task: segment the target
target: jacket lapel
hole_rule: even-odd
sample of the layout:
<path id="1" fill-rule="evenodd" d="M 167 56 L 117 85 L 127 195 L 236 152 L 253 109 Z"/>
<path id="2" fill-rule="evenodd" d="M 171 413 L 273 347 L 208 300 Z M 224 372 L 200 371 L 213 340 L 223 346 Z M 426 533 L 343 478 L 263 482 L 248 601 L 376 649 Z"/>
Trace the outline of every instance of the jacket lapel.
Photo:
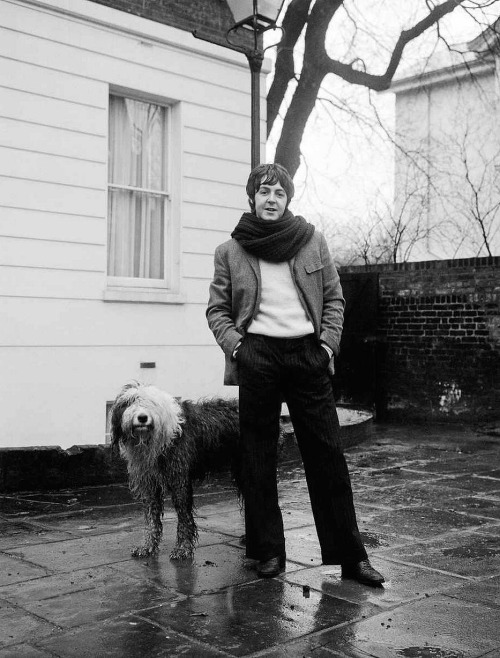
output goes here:
<path id="1" fill-rule="evenodd" d="M 258 262 L 258 258 L 241 248 L 242 257 L 246 259 L 250 265 L 256 277 L 257 281 L 260 281 L 260 268 Z"/>

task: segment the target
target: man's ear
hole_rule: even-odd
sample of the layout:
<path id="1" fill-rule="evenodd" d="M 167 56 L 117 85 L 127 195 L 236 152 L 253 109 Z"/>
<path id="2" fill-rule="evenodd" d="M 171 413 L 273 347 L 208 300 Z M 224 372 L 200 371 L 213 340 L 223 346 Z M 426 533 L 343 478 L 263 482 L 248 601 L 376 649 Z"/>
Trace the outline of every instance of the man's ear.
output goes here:
<path id="1" fill-rule="evenodd" d="M 248 197 L 248 202 L 251 209 L 253 212 L 255 209 L 255 200 L 250 197 Z"/>

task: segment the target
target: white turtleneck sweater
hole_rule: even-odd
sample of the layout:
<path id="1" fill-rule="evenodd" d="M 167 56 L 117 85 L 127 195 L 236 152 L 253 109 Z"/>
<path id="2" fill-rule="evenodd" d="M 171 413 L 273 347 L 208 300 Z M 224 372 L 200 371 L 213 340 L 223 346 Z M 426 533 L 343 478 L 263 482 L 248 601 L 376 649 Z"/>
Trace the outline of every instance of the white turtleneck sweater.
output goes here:
<path id="1" fill-rule="evenodd" d="M 308 318 L 300 300 L 298 292 L 294 283 L 288 262 L 275 263 L 259 259 L 261 278 L 261 296 L 259 308 L 255 317 L 250 324 L 247 331 L 251 333 L 280 338 L 295 338 L 314 333 L 314 328 L 312 323 Z"/>

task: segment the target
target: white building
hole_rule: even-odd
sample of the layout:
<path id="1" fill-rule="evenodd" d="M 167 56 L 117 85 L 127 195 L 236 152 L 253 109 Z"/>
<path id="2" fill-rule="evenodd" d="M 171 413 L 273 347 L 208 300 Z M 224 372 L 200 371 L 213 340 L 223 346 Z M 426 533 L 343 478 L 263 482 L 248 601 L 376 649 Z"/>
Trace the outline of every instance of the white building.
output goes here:
<path id="1" fill-rule="evenodd" d="M 245 186 L 250 164 L 250 75 L 245 57 L 235 52 L 194 38 L 190 33 L 84 0 L 0 0 L 0 277 L 1 447 L 94 444 L 105 442 L 107 408 L 124 383 L 133 378 L 160 386 L 176 396 L 235 395 L 235 390 L 222 387 L 223 356 L 206 325 L 205 314 L 215 246 L 226 239 L 246 206 Z"/>
<path id="2" fill-rule="evenodd" d="M 405 231 L 403 248 L 410 249 L 410 260 L 474 257 L 500 254 L 500 124 L 498 120 L 500 105 L 499 65 L 497 32 L 489 29 L 473 41 L 436 57 L 431 57 L 417 73 L 397 79 L 390 88 L 396 95 L 396 130 L 398 147 L 396 152 L 395 199 L 394 223 L 399 222 Z"/>

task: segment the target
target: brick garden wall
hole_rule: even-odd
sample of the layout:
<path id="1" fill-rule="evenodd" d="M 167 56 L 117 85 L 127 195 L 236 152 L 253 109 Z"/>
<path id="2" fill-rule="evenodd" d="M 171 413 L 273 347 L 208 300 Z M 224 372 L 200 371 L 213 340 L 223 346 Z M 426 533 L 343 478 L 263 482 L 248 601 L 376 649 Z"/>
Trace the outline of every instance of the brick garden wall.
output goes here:
<path id="1" fill-rule="evenodd" d="M 379 276 L 379 301 L 377 331 L 379 347 L 383 352 L 383 372 L 380 380 L 384 385 L 389 411 L 402 410 L 406 413 L 453 418 L 466 415 L 478 419 L 500 419 L 500 257 L 340 268 L 346 272 L 377 272 Z"/>

